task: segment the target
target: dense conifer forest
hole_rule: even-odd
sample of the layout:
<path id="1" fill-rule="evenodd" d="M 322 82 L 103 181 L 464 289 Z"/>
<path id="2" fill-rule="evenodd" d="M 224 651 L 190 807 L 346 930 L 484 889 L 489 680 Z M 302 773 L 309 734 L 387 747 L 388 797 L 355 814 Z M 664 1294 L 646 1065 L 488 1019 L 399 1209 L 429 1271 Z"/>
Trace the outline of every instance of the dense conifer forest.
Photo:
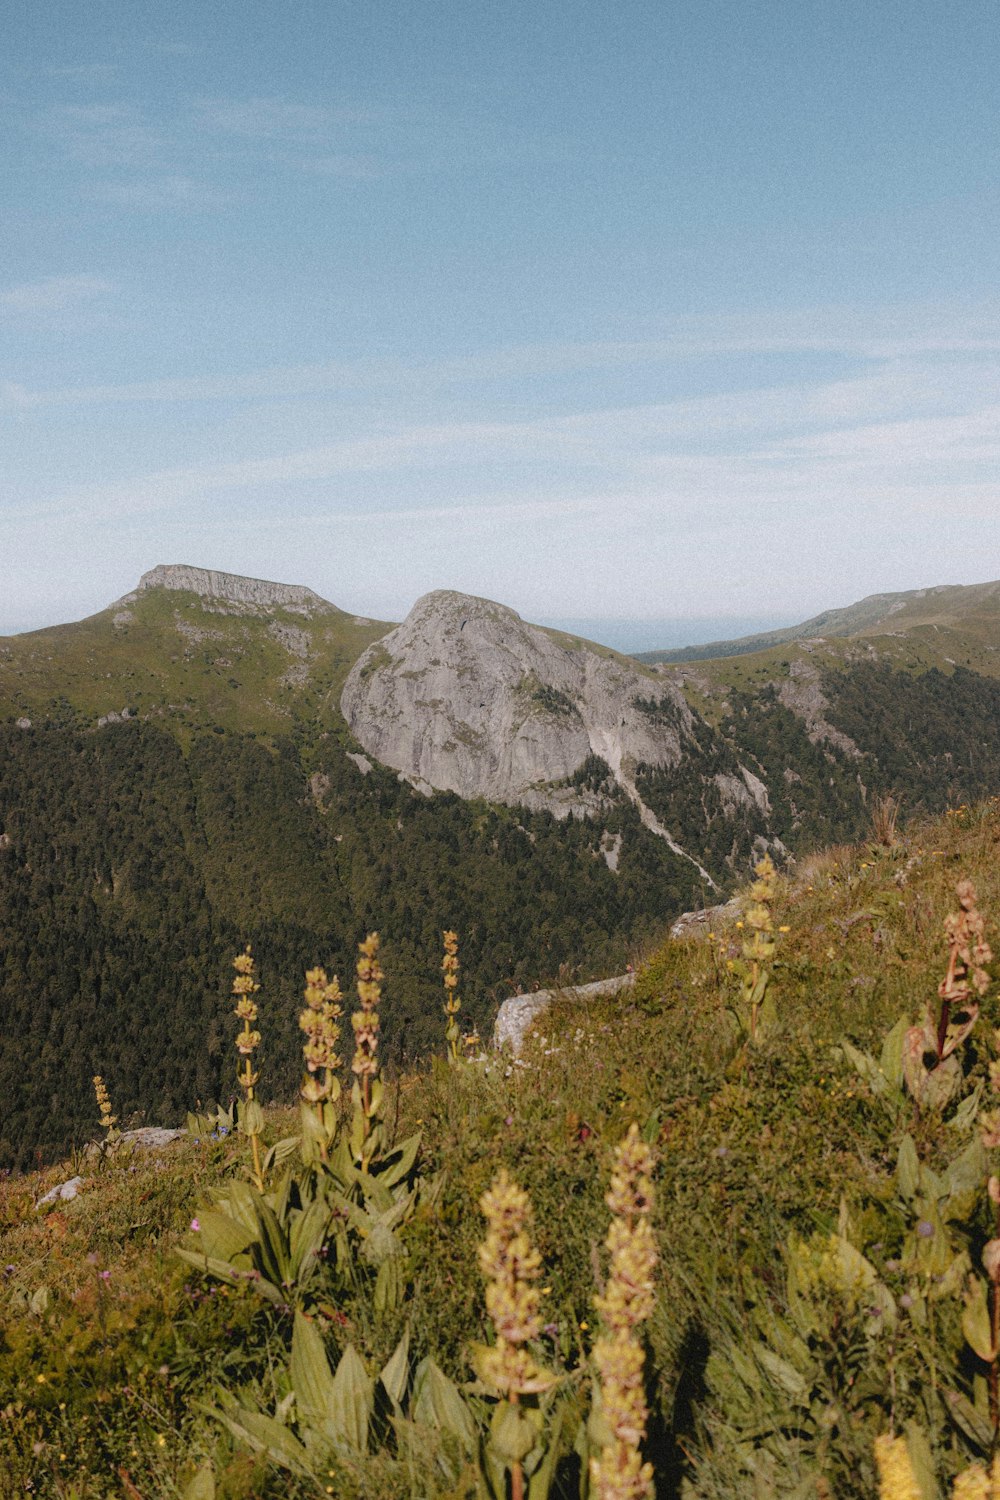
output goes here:
<path id="1" fill-rule="evenodd" d="M 632 807 L 618 806 L 599 825 L 465 803 L 451 794 L 426 798 L 377 766 L 364 775 L 337 743 L 290 738 L 271 747 L 249 735 L 209 732 L 194 736 L 186 756 L 175 737 L 155 724 L 129 722 L 89 730 L 56 725 L 0 731 L 0 797 L 4 836 L 0 854 L 0 1008 L 0 1166 L 22 1166 L 65 1149 L 88 1126 L 94 1072 L 111 1078 L 124 1115 L 159 1121 L 177 1120 L 195 1101 L 224 1097 L 232 1088 L 231 1061 L 222 1051 L 229 959 L 248 940 L 255 946 L 267 1015 L 267 1077 L 275 1098 L 291 1096 L 300 1064 L 296 1016 L 303 971 L 318 962 L 347 974 L 356 941 L 374 926 L 382 931 L 392 979 L 384 1006 L 387 1055 L 397 1060 L 419 1056 L 438 1030 L 440 934 L 449 925 L 462 931 L 464 1017 L 485 1027 L 496 998 L 554 977 L 616 971 L 679 910 L 701 897 L 697 871 L 642 828 Z M 624 833 L 619 869 L 612 873 L 598 846 L 604 829 Z"/>

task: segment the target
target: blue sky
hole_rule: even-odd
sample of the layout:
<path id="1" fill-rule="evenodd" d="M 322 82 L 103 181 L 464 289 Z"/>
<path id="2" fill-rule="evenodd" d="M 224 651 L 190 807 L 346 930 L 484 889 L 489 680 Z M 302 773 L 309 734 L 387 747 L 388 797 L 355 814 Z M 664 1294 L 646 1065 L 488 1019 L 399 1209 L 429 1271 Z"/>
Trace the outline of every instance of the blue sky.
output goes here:
<path id="1" fill-rule="evenodd" d="M 428 588 L 455 587 L 501 599 L 531 618 L 792 620 L 870 592 L 1000 577 L 1000 18 L 994 1 L 657 0 L 262 3 L 49 0 L 8 7 L 0 72 L 4 214 L 0 242 L 0 632 L 74 618 L 103 606 L 157 562 L 182 561 L 308 584 L 346 609 L 396 619 Z"/>

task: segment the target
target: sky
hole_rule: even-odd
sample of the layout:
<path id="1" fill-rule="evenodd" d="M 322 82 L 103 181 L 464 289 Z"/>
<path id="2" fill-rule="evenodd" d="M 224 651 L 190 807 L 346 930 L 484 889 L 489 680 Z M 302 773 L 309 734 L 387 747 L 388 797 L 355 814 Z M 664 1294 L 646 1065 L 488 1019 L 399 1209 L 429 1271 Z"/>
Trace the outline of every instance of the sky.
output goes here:
<path id="1" fill-rule="evenodd" d="M 348 611 L 396 620 L 429 588 L 454 588 L 502 600 L 530 619 L 590 621 L 599 633 L 713 635 L 795 620 L 871 593 L 1000 577 L 1000 11 L 993 0 L 503 0 L 170 0 L 9 0 L 0 68 L 0 634 L 81 617 L 107 605 L 156 563 L 183 562 L 307 585 Z"/>

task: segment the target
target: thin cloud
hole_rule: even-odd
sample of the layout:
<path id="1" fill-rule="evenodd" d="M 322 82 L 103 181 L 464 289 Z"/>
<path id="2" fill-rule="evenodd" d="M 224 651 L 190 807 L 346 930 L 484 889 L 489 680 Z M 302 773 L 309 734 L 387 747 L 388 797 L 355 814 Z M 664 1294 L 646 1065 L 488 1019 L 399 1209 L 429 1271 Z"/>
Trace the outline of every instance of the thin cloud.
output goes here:
<path id="1" fill-rule="evenodd" d="M 89 183 L 84 192 L 89 198 L 128 209 L 154 212 L 173 211 L 189 212 L 211 211 L 228 206 L 237 201 L 240 195 L 185 176 L 165 176 L 114 182 Z"/>
<path id="2" fill-rule="evenodd" d="M 113 285 L 104 278 L 90 274 L 52 276 L 0 290 L 0 312 L 27 316 L 57 313 L 110 292 Z"/>

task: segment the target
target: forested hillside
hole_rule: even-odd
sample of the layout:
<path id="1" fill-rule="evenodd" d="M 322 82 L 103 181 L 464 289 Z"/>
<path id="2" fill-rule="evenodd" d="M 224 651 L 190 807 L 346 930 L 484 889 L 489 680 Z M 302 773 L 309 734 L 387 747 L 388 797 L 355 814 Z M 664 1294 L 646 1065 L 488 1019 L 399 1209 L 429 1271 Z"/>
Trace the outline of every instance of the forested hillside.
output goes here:
<path id="1" fill-rule="evenodd" d="M 677 763 L 610 765 L 594 752 L 554 790 L 593 815 L 567 818 L 420 790 L 360 752 L 339 711 L 339 690 L 354 661 L 387 627 L 345 615 L 320 599 L 253 601 L 254 582 L 211 575 L 235 597 L 200 597 L 184 587 L 147 587 L 91 620 L 0 642 L 0 1166 L 21 1166 L 64 1149 L 89 1129 L 92 1074 L 107 1074 L 125 1116 L 170 1123 L 197 1100 L 228 1096 L 234 1080 L 220 1043 L 230 957 L 249 940 L 255 945 L 267 1009 L 268 1088 L 277 1100 L 293 1092 L 299 1045 L 295 1019 L 303 970 L 317 962 L 346 973 L 357 940 L 377 927 L 392 976 L 384 1010 L 388 1058 L 417 1059 L 439 1034 L 441 930 L 461 932 L 463 1021 L 488 1027 L 497 1000 L 520 987 L 618 972 L 682 910 L 719 901 L 768 847 L 780 862 L 865 832 L 877 799 L 890 794 L 908 815 L 937 812 L 1000 791 L 1000 679 L 992 672 L 1000 631 L 981 590 L 949 591 L 951 625 L 917 616 L 913 634 L 797 646 L 661 672 L 683 687 L 687 703 L 648 672 L 627 712 L 681 745 Z M 541 686 L 531 695 L 528 728 L 551 735 L 573 716 Z M 502 751 L 483 736 L 483 755 Z M 962 616 L 953 595 L 972 603 Z"/>
<path id="2" fill-rule="evenodd" d="M 174 736 L 155 724 L 128 722 L 85 731 L 56 726 L 0 729 L 0 1167 L 50 1157 L 89 1130 L 94 1072 L 110 1078 L 123 1113 L 157 1121 L 177 1119 L 196 1101 L 228 1095 L 232 1086 L 231 1060 L 223 1051 L 229 959 L 252 940 L 264 987 L 268 1087 L 278 1099 L 294 1092 L 300 1042 L 296 1025 L 302 973 L 317 962 L 346 974 L 355 942 L 374 926 L 382 931 L 392 976 L 383 1016 L 389 1057 L 417 1057 L 439 1031 L 441 930 L 455 926 L 463 933 L 463 1018 L 484 1025 L 495 997 L 559 974 L 618 972 L 670 914 L 699 899 L 697 874 L 621 806 L 600 825 L 560 824 L 552 816 L 470 805 L 451 795 L 426 798 L 377 767 L 364 774 L 332 739 L 309 750 L 292 736 L 269 748 L 249 735 L 210 732 L 195 736 L 186 757 Z M 612 872 L 597 845 L 604 829 L 624 834 L 618 871 Z"/>

